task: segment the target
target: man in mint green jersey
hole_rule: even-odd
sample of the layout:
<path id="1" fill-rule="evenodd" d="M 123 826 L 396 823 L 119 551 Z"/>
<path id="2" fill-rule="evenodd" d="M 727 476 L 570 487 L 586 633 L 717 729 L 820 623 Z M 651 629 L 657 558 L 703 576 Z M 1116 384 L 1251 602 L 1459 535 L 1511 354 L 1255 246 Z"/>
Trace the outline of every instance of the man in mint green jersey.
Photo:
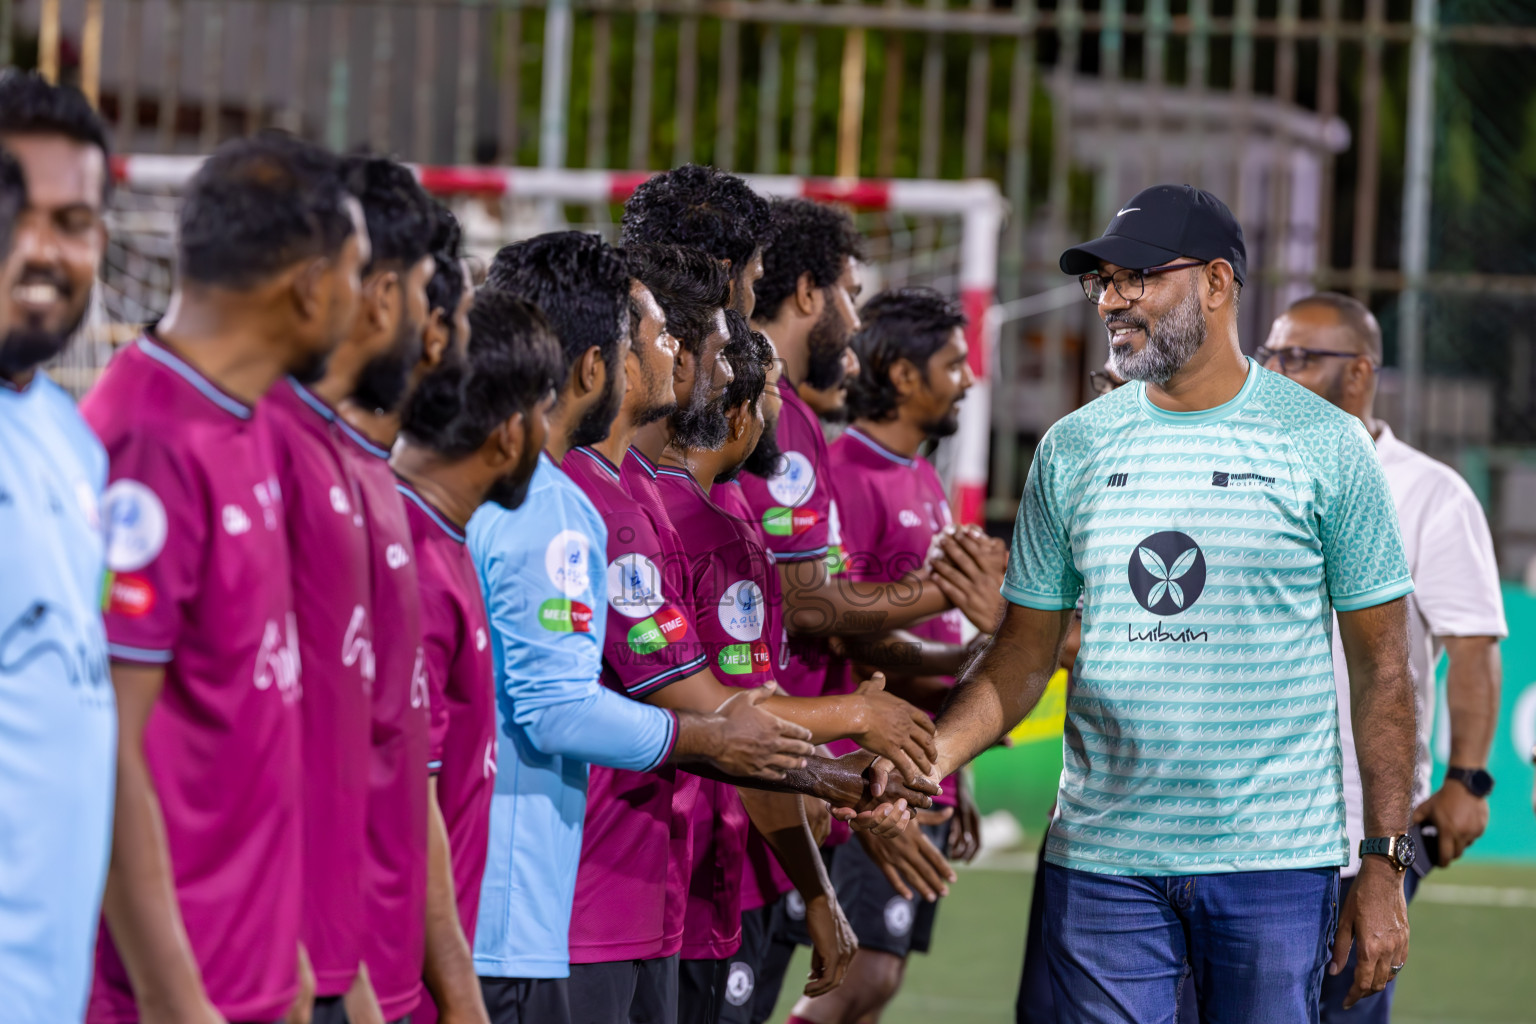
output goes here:
<path id="1" fill-rule="evenodd" d="M 1047 839 L 1044 887 L 1048 956 L 1059 1021 L 1171 1023 L 1186 974 L 1192 974 L 1203 1024 L 1316 1021 L 1323 971 L 1339 972 L 1353 943 L 1359 959 L 1347 1005 L 1383 988 L 1407 960 L 1408 932 L 1401 874 L 1414 852 L 1408 838 L 1416 743 L 1405 598 L 1413 588 L 1384 471 L 1359 420 L 1241 355 L 1236 312 L 1247 263 L 1241 228 L 1219 199 L 1189 186 L 1157 186 L 1125 202 L 1102 237 L 1064 252 L 1061 269 L 1078 276 L 1109 330 L 1111 368 L 1130 383 L 1057 422 L 1042 440 L 1029 473 L 1002 593 L 1010 605 L 995 639 L 962 680 L 938 724 L 936 772 L 947 775 L 988 747 L 1033 708 L 1053 671 L 1079 595 L 1084 599 L 1081 648 L 1066 718 L 1059 812 Z M 1338 868 L 1349 860 L 1331 643 L 1334 611 L 1347 658 L 1364 797 L 1364 866 L 1341 907 Z M 860 827 L 893 815 L 884 806 L 860 815 Z"/>

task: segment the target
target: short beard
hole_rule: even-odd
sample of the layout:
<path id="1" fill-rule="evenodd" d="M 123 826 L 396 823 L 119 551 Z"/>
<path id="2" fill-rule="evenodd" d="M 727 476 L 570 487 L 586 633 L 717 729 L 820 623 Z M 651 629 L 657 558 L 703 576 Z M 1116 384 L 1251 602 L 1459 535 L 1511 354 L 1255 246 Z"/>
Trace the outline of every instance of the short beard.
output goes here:
<path id="1" fill-rule="evenodd" d="M 18 326 L 9 331 L 0 343 L 0 375 L 11 376 L 29 371 L 55 358 L 65 350 L 74 330 L 59 334 L 38 329 Z"/>
<path id="2" fill-rule="evenodd" d="M 687 408 L 677 408 L 671 416 L 672 445 L 681 449 L 698 449 L 718 451 L 730 434 L 724 393 L 713 403 L 709 398 L 709 385 L 705 381 L 696 379 Z"/>
<path id="3" fill-rule="evenodd" d="M 312 385 L 319 382 L 325 375 L 328 368 L 331 352 L 314 352 L 305 355 L 305 361 L 297 366 L 290 368 L 290 375 L 301 384 Z"/>
<path id="4" fill-rule="evenodd" d="M 833 389 L 844 382 L 846 374 L 844 354 L 849 344 L 849 333 L 838 312 L 829 299 L 821 316 L 811 328 L 807 337 L 808 360 L 805 384 L 817 390 L 824 391 Z"/>
<path id="5" fill-rule="evenodd" d="M 922 425 L 925 436 L 932 439 L 947 438 L 958 432 L 959 426 L 959 409 L 957 405 L 942 417 L 936 420 Z"/>
<path id="6" fill-rule="evenodd" d="M 422 356 L 422 342 L 420 325 L 414 326 L 402 323 L 401 328 L 389 349 L 368 362 L 361 370 L 351 398 L 362 408 L 387 413 L 398 411 L 403 404 L 409 389 L 411 373 Z"/>
<path id="7" fill-rule="evenodd" d="M 1110 345 L 1110 369 L 1123 379 L 1141 381 L 1158 386 L 1164 385 L 1182 370 L 1190 359 L 1202 346 L 1206 338 L 1206 325 L 1201 309 L 1198 291 L 1192 287 L 1183 301 L 1159 319 L 1155 329 L 1150 329 L 1146 320 L 1130 313 L 1114 313 L 1105 319 L 1106 328 L 1120 325 L 1136 327 L 1143 331 L 1146 340 L 1140 353 Z"/>
<path id="8" fill-rule="evenodd" d="M 776 432 L 778 416 L 771 421 L 765 421 L 765 428 L 757 444 L 738 469 L 759 477 L 766 478 L 772 476 L 778 471 L 782 453 L 777 443 Z"/>
<path id="9" fill-rule="evenodd" d="M 519 481 L 516 473 L 497 480 L 486 494 L 486 500 L 497 504 L 510 511 L 518 509 L 525 502 L 531 483 L 531 475 Z"/>
<path id="10" fill-rule="evenodd" d="M 569 438 L 569 447 L 573 448 L 597 444 L 607 439 L 620 410 L 622 394 L 616 391 L 616 375 L 611 372 L 606 375 L 605 389 L 599 400 L 582 418 L 573 429 Z"/>
<path id="11" fill-rule="evenodd" d="M 670 379 L 662 382 L 659 374 L 651 373 L 651 366 L 641 366 L 641 385 L 648 396 L 661 391 L 666 397 L 664 402 L 649 406 L 637 411 L 634 417 L 634 427 L 643 427 L 672 416 L 678 409 Z"/>

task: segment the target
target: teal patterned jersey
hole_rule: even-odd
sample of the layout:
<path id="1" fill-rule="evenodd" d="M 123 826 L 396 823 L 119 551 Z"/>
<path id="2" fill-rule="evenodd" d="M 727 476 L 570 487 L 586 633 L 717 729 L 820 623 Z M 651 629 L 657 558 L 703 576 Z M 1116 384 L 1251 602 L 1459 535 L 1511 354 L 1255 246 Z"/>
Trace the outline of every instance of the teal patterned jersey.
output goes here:
<path id="1" fill-rule="evenodd" d="M 1239 395 L 1215 409 L 1177 414 L 1153 406 L 1140 383 L 1123 387 L 1054 424 L 1037 450 L 1017 522 L 1003 595 L 1013 603 L 1044 610 L 1071 608 L 1083 596 L 1083 639 L 1067 709 L 1058 817 L 1048 837 L 1046 859 L 1059 866 L 1121 875 L 1163 875 L 1336 866 L 1348 860 L 1331 642 L 1332 610 L 1362 610 L 1412 592 L 1394 506 L 1371 439 L 1359 421 L 1283 377 L 1251 364 Z"/>

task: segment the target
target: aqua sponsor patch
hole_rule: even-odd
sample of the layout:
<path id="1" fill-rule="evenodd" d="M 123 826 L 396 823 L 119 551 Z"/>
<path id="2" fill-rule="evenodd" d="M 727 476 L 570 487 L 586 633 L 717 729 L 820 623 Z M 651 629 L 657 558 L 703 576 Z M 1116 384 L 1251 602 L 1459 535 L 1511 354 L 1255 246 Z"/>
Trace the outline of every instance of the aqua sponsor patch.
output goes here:
<path id="1" fill-rule="evenodd" d="M 104 495 L 107 525 L 107 567 L 115 572 L 130 572 L 144 567 L 154 560 L 163 549 L 168 535 L 168 519 L 162 502 L 150 487 L 134 479 L 121 479 L 109 486 Z"/>
<path id="2" fill-rule="evenodd" d="M 753 580 L 744 579 L 731 584 L 722 595 L 717 608 L 718 621 L 727 634 L 738 641 L 752 641 L 760 638 L 763 630 L 765 611 L 765 603 L 762 589 Z"/>
<path id="3" fill-rule="evenodd" d="M 801 452 L 792 450 L 782 453 L 777 471 L 765 481 L 768 489 L 774 500 L 782 505 L 792 507 L 799 506 L 809 499 L 816 485 L 816 473 L 808 457 Z"/>
<path id="4" fill-rule="evenodd" d="M 653 617 L 665 604 L 660 570 L 650 558 L 640 552 L 631 552 L 619 556 L 609 563 L 607 570 L 608 600 L 611 608 L 623 616 L 634 619 Z"/>
<path id="5" fill-rule="evenodd" d="M 591 554 L 591 540 L 584 534 L 575 530 L 568 529 L 558 532 L 548 543 L 545 554 L 545 564 L 547 576 L 561 594 L 569 598 L 576 598 L 589 589 L 589 562 Z"/>

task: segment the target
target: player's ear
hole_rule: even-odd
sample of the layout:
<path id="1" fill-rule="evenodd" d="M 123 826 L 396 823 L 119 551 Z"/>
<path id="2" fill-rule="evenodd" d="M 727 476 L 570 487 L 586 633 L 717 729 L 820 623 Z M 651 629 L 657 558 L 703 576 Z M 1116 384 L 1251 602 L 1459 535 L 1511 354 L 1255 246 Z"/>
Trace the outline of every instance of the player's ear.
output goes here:
<path id="1" fill-rule="evenodd" d="M 336 261 L 328 257 L 316 257 L 305 262 L 290 272 L 283 288 L 301 320 L 307 322 L 320 319 L 333 283 L 330 278 Z"/>
<path id="2" fill-rule="evenodd" d="M 600 389 L 606 380 L 606 368 L 599 346 L 593 346 L 584 352 L 576 367 L 576 378 L 579 392 L 583 394 Z"/>
<path id="3" fill-rule="evenodd" d="M 730 410 L 727 415 L 728 427 L 728 443 L 734 443 L 740 440 L 749 431 L 753 415 L 752 403 L 744 400 L 740 405 Z"/>
<path id="4" fill-rule="evenodd" d="M 817 287 L 809 271 L 801 273 L 796 282 L 796 289 L 793 297 L 798 312 L 804 317 L 819 317 L 825 297 L 821 288 Z"/>
<path id="5" fill-rule="evenodd" d="M 1206 294 L 1202 298 L 1207 308 L 1213 310 L 1230 298 L 1236 285 L 1235 274 L 1231 264 L 1221 258 L 1212 261 L 1205 266 L 1203 275 Z"/>
<path id="6" fill-rule="evenodd" d="M 429 367 L 439 366 L 449 344 L 448 312 L 439 308 L 432 308 L 423 329 L 423 347 L 420 361 L 422 365 Z"/>
<path id="7" fill-rule="evenodd" d="M 898 396 L 904 397 L 913 393 L 918 389 L 923 380 L 923 375 L 915 364 L 906 358 L 899 358 L 891 366 L 889 372 L 889 379 Z"/>
<path id="8" fill-rule="evenodd" d="M 364 279 L 362 297 L 362 315 L 367 318 L 368 325 L 377 331 L 388 331 L 396 321 L 400 298 L 400 281 L 398 272 L 394 270 L 379 270 Z"/>

